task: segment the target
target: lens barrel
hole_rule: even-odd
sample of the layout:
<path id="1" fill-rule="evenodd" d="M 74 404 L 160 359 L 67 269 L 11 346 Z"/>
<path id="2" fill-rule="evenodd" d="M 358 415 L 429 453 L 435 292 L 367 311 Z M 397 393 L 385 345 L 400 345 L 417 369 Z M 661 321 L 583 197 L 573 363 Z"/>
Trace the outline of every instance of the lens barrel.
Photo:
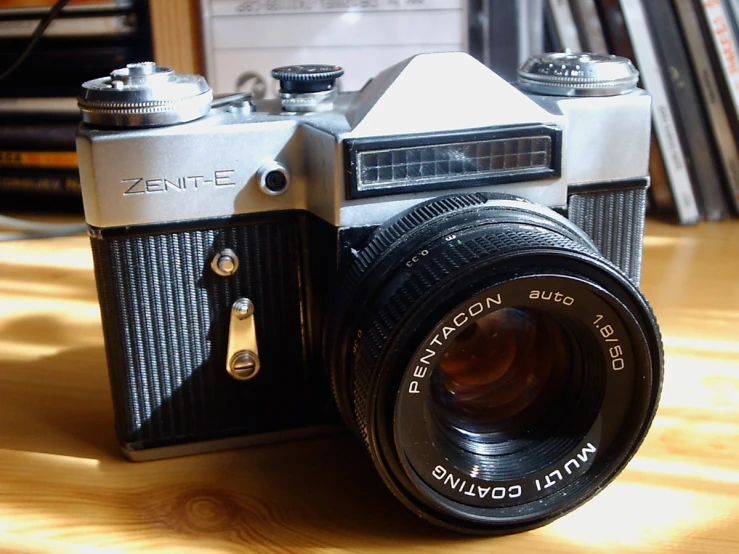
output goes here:
<path id="1" fill-rule="evenodd" d="M 349 269 L 328 317 L 323 351 L 330 368 L 337 403 L 347 424 L 362 437 L 383 480 L 400 500 L 418 514 L 442 526 L 473 533 L 504 534 L 540 526 L 578 506 L 599 491 L 621 471 L 643 440 L 656 410 L 662 378 L 662 347 L 655 319 L 641 292 L 620 270 L 603 258 L 588 237 L 569 221 L 550 210 L 507 195 L 471 194 L 436 198 L 413 208 L 380 227 Z"/>

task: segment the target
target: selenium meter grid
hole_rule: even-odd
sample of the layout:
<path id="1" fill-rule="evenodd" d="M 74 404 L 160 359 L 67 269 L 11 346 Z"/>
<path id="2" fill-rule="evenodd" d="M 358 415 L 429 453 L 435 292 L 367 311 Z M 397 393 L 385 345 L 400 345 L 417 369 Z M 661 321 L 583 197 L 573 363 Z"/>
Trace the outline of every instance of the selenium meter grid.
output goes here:
<path id="1" fill-rule="evenodd" d="M 527 136 L 458 143 L 367 151 L 358 153 L 359 183 L 361 190 L 391 184 L 435 182 L 444 181 L 452 177 L 482 177 L 487 175 L 506 174 L 549 168 L 551 160 L 552 139 L 548 136 Z"/>

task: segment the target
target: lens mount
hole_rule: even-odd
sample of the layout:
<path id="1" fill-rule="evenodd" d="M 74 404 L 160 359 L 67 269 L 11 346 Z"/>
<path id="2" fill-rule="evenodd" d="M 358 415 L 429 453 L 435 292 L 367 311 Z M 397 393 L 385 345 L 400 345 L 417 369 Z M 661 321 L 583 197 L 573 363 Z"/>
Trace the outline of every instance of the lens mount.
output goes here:
<path id="1" fill-rule="evenodd" d="M 594 245 L 577 227 L 553 212 L 507 195 L 475 195 L 446 196 L 421 205 L 382 226 L 348 272 L 329 316 L 324 346 L 331 371 L 337 403 L 347 423 L 361 435 L 382 477 L 393 493 L 416 513 L 443 526 L 475 533 L 502 534 L 533 528 L 554 519 L 590 498 L 621 471 L 641 443 L 655 412 L 661 384 L 662 350 L 655 318 L 637 287 L 617 268 L 601 257 Z"/>

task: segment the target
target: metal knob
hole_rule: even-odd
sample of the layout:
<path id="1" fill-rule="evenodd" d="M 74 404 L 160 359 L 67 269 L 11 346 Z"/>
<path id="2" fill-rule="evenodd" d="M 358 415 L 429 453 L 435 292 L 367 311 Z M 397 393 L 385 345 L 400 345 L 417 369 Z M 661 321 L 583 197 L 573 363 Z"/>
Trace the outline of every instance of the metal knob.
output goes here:
<path id="1" fill-rule="evenodd" d="M 333 102 L 336 98 L 337 92 L 335 85 L 336 80 L 343 75 L 344 71 L 341 67 L 333 65 L 295 65 L 276 68 L 272 70 L 273 78 L 278 79 L 280 84 L 280 98 L 284 110 L 298 113 L 327 111 L 333 109 Z"/>
<path id="2" fill-rule="evenodd" d="M 211 268 L 218 276 L 227 277 L 235 274 L 239 266 L 239 259 L 235 252 L 230 249 L 224 249 L 216 254 L 211 262 Z"/>
<path id="3" fill-rule="evenodd" d="M 130 63 L 124 68 L 114 70 L 109 76 L 84 82 L 78 100 L 84 122 L 89 124 L 113 127 L 137 127 L 164 126 L 187 122 L 200 118 L 208 113 L 212 99 L 212 91 L 203 76 L 175 73 L 172 69 L 158 66 L 153 62 Z"/>
<path id="4" fill-rule="evenodd" d="M 252 301 L 247 298 L 239 298 L 232 304 L 228 338 L 226 370 L 230 376 L 239 381 L 245 381 L 254 378 L 260 370 L 260 364 L 255 322 L 253 317 L 255 309 Z"/>
<path id="5" fill-rule="evenodd" d="M 518 71 L 518 84 L 524 90 L 536 94 L 559 96 L 610 96 L 628 93 L 636 88 L 639 76 L 638 72 L 629 59 L 617 56 L 586 53 L 567 53 L 552 53 L 530 58 Z"/>
<path id="6" fill-rule="evenodd" d="M 239 351 L 233 355 L 229 363 L 229 374 L 237 380 L 248 380 L 255 376 L 258 371 L 260 366 L 258 357 L 252 351 Z"/>

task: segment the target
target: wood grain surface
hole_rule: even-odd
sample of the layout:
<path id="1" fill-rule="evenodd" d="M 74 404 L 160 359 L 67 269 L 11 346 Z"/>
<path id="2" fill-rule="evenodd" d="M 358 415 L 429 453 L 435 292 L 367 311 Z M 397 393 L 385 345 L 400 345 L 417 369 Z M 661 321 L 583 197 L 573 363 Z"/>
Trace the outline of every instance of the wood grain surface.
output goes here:
<path id="1" fill-rule="evenodd" d="M 414 517 L 385 490 L 360 445 L 346 434 L 156 462 L 132 463 L 122 459 L 116 444 L 90 253 L 86 237 L 0 243 L 0 552 L 398 552 L 542 553 L 546 552 L 739 553 L 739 221 L 725 223 L 684 228 L 649 222 L 643 285 L 661 323 L 667 355 L 666 379 L 660 411 L 646 442 L 627 470 L 595 499 L 566 517 L 535 531 L 502 538 L 467 538 L 435 528 Z"/>

